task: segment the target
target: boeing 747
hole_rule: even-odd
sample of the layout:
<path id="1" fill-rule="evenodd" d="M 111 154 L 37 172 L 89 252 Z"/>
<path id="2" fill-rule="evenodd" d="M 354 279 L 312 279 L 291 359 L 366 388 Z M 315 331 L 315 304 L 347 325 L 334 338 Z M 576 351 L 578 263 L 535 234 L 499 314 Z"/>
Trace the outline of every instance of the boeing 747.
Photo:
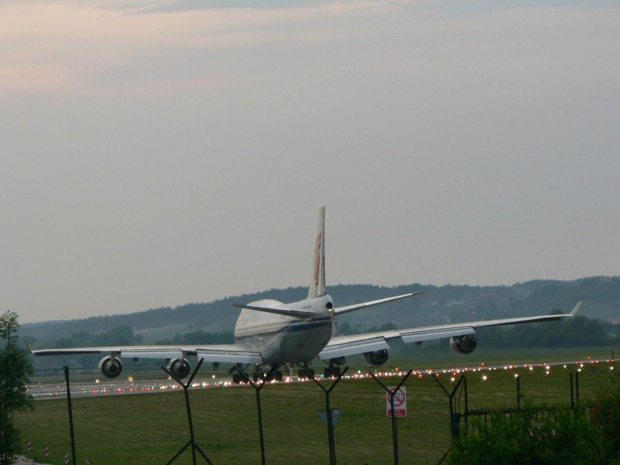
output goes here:
<path id="1" fill-rule="evenodd" d="M 123 359 L 157 358 L 167 360 L 169 372 L 181 379 L 187 376 L 191 370 L 188 355 L 214 363 L 229 363 L 255 367 L 254 376 L 255 380 L 270 367 L 297 364 L 302 367 L 298 374 L 303 377 L 314 376 L 314 371 L 308 364 L 317 357 L 326 362 L 325 376 L 338 376 L 345 357 L 361 354 L 368 365 L 374 367 L 384 364 L 389 358 L 389 341 L 400 340 L 405 343 L 418 343 L 443 338 L 450 338 L 450 345 L 455 352 L 469 355 L 476 347 L 476 328 L 558 320 L 572 317 L 578 312 L 581 302 L 568 314 L 557 314 L 438 325 L 343 336 L 335 336 L 336 316 L 421 294 L 426 291 L 409 293 L 347 306 L 337 307 L 327 293 L 325 275 L 325 206 L 319 210 L 318 230 L 315 239 L 312 275 L 307 298 L 298 302 L 284 303 L 274 300 L 262 300 L 245 304 L 232 304 L 241 309 L 234 331 L 235 343 L 227 345 L 161 346 L 121 346 L 31 350 L 35 356 L 78 354 L 105 354 L 98 364 L 102 374 L 109 378 L 117 378 L 123 370 Z M 238 382 L 242 378 L 235 372 L 233 381 Z M 282 379 L 281 371 L 275 371 L 276 378 Z"/>

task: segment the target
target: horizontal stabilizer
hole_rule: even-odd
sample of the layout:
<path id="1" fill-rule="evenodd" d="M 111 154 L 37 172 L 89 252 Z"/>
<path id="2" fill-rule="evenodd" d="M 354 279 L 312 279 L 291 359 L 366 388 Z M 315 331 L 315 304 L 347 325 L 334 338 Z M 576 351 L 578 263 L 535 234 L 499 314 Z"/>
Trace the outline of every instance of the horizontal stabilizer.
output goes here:
<path id="1" fill-rule="evenodd" d="M 279 307 L 261 306 L 249 304 L 236 304 L 232 303 L 231 306 L 244 309 L 247 309 L 264 312 L 305 319 L 311 318 L 317 315 L 316 312 L 309 310 L 295 309 L 291 309 L 283 307 Z"/>
<path id="2" fill-rule="evenodd" d="M 425 293 L 427 291 L 419 291 L 382 299 L 341 307 L 335 308 L 334 313 L 338 315 L 362 309 L 381 304 L 401 299 L 418 295 Z"/>

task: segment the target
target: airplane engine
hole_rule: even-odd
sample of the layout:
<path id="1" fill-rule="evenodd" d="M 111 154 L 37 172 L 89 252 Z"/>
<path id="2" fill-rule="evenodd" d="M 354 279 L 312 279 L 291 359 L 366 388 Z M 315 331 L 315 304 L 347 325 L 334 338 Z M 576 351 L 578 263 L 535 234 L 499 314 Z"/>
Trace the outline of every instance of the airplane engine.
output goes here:
<path id="1" fill-rule="evenodd" d="M 168 369 L 173 375 L 179 379 L 183 379 L 183 378 L 187 377 L 190 372 L 190 367 L 191 369 L 189 362 L 185 359 L 181 359 L 175 358 L 171 359 L 168 365 Z"/>
<path id="2" fill-rule="evenodd" d="M 471 335 L 455 336 L 450 339 L 450 345 L 453 351 L 457 353 L 464 354 L 469 354 L 475 350 L 477 343 L 475 336 L 472 333 Z"/>
<path id="3" fill-rule="evenodd" d="M 381 365 L 385 363 L 388 359 L 389 355 L 388 350 L 384 349 L 376 351 L 363 353 L 363 357 L 366 362 L 368 366 L 376 367 Z"/>
<path id="4" fill-rule="evenodd" d="M 123 369 L 123 365 L 121 359 L 116 357 L 109 356 L 105 356 L 100 360 L 99 364 L 99 368 L 104 376 L 108 378 L 114 378 L 118 377 L 121 373 Z"/>

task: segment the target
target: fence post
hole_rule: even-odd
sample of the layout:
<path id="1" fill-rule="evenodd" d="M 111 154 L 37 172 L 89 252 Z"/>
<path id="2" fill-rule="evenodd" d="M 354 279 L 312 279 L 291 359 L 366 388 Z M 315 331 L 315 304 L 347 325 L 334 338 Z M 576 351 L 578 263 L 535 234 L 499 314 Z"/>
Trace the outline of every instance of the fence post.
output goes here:
<path id="1" fill-rule="evenodd" d="M 570 387 L 570 408 L 573 409 L 574 409 L 575 405 L 574 398 L 574 391 L 573 376 L 573 372 L 569 373 Z"/>
<path id="2" fill-rule="evenodd" d="M 575 386 L 576 400 L 577 406 L 579 403 L 579 372 L 576 372 L 575 377 Z"/>
<path id="3" fill-rule="evenodd" d="M 454 387 L 452 392 L 449 392 L 445 386 L 440 382 L 437 376 L 433 376 L 433 378 L 445 392 L 449 399 L 450 419 L 450 424 L 451 436 L 454 438 L 460 436 L 460 413 L 454 413 L 454 397 L 460 386 L 464 381 L 466 411 L 465 418 L 467 419 L 468 410 L 467 389 L 467 385 L 466 376 L 464 373 Z M 468 423 L 466 423 L 466 427 L 468 427 Z"/>
<path id="4" fill-rule="evenodd" d="M 73 421 L 72 408 L 71 393 L 69 377 L 69 366 L 63 366 L 64 373 L 65 377 L 67 397 L 68 409 L 70 429 L 70 434 L 72 455 L 72 459 L 73 465 L 77 465 L 76 456 L 75 442 L 74 429 L 74 425 Z"/>
<path id="5" fill-rule="evenodd" d="M 519 377 L 517 373 L 516 379 L 517 387 L 517 407 L 520 411 L 521 395 L 520 376 Z"/>
<path id="6" fill-rule="evenodd" d="M 259 429 L 259 436 L 261 451 L 261 464 L 266 465 L 264 439 L 262 417 L 262 412 L 260 392 L 266 383 L 267 380 L 271 379 L 272 374 L 276 371 L 279 365 L 275 363 L 269 373 L 264 376 L 262 384 L 259 386 L 249 379 L 247 375 L 235 365 L 232 369 L 237 371 L 242 378 L 247 382 L 255 389 L 257 406 L 257 410 Z"/>
<path id="7" fill-rule="evenodd" d="M 335 441 L 334 440 L 334 428 L 333 421 L 332 412 L 330 404 L 330 397 L 331 392 L 340 381 L 348 369 L 348 367 L 345 367 L 336 380 L 328 390 L 318 381 L 314 377 L 310 378 L 324 391 L 326 400 L 327 422 L 328 434 L 328 438 L 330 461 L 330 465 L 336 465 Z"/>
<path id="8" fill-rule="evenodd" d="M 465 404 L 465 410 L 464 414 L 465 422 L 466 432 L 469 431 L 468 412 L 469 412 L 468 401 L 468 386 L 467 379 L 465 376 L 464 380 L 464 384 Z M 460 421 L 459 424 L 460 426 Z"/>
<path id="9" fill-rule="evenodd" d="M 183 383 L 180 379 L 171 373 L 167 368 L 163 367 L 162 368 L 165 372 L 182 386 L 184 391 L 187 412 L 190 432 L 190 441 L 165 465 L 169 465 L 175 461 L 182 453 L 185 449 L 191 445 L 192 449 L 192 464 L 196 465 L 196 449 L 200 453 L 205 460 L 211 465 L 213 464 L 196 442 L 195 439 L 193 424 L 191 412 L 191 406 L 189 398 L 188 389 L 205 359 L 201 358 L 193 373 L 187 383 Z"/>
<path id="10" fill-rule="evenodd" d="M 394 461 L 395 465 L 399 465 L 399 458 L 398 435 L 398 425 L 397 418 L 394 414 L 394 396 L 406 381 L 413 371 L 411 368 L 395 389 L 391 390 L 384 385 L 373 373 L 369 371 L 369 373 L 382 388 L 388 393 L 390 401 L 390 407 L 392 411 L 392 423 L 393 437 L 394 457 Z"/>

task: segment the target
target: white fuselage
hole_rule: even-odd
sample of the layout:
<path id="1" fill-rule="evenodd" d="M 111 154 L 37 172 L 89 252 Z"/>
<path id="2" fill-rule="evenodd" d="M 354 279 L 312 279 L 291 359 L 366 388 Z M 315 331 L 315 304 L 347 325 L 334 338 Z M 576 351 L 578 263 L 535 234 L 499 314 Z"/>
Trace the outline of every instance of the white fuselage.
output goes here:
<path id="1" fill-rule="evenodd" d="M 263 363 L 272 365 L 287 362 L 306 362 L 312 360 L 329 342 L 334 332 L 334 323 L 331 297 L 327 295 L 288 304 L 274 300 L 265 300 L 254 302 L 249 305 L 253 305 L 311 310 L 316 315 L 306 319 L 254 311 L 247 309 L 242 310 L 237 321 L 234 334 L 237 343 L 249 344 L 261 352 Z"/>

